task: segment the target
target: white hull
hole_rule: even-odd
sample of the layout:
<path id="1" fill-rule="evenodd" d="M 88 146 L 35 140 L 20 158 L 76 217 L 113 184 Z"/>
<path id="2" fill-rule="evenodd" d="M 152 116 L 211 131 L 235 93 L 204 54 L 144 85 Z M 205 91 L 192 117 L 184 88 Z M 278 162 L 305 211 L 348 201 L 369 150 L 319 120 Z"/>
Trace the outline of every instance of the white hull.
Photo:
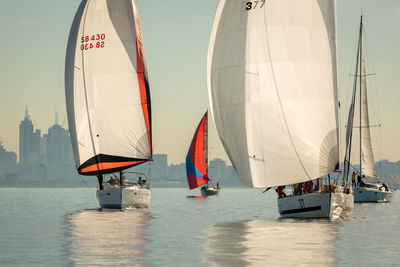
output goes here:
<path id="1" fill-rule="evenodd" d="M 280 216 L 286 218 L 323 218 L 336 219 L 350 217 L 354 204 L 354 198 L 352 194 L 338 193 L 323 193 L 315 192 L 317 193 L 312 193 L 281 198 L 277 199 Z"/>
<path id="2" fill-rule="evenodd" d="M 378 189 L 374 188 L 355 187 L 357 188 L 354 188 L 354 202 L 359 202 L 357 203 L 364 202 L 382 202 L 382 203 L 386 202 L 390 202 L 394 199 L 395 193 L 395 191 L 382 191 Z"/>
<path id="3" fill-rule="evenodd" d="M 150 189 L 143 188 L 136 186 L 132 186 L 130 187 L 122 187 L 124 188 L 116 187 L 107 187 L 102 190 L 98 190 L 96 194 L 99 204 L 101 208 L 113 209 L 136 208 L 146 208 L 150 205 L 151 193 Z"/>
<path id="4" fill-rule="evenodd" d="M 199 191 L 201 191 L 201 195 L 203 196 L 207 196 L 218 195 L 219 191 L 220 190 L 213 187 L 210 187 L 205 189 L 203 188 Z"/>

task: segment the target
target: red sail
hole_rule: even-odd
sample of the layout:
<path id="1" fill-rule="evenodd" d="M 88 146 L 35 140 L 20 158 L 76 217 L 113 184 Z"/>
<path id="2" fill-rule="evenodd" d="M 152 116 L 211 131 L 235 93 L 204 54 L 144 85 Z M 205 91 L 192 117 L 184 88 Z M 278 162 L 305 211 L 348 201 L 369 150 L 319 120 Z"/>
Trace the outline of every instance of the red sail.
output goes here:
<path id="1" fill-rule="evenodd" d="M 196 188 L 208 182 L 209 180 L 207 171 L 208 167 L 208 162 L 207 155 L 208 154 L 207 147 L 208 147 L 207 140 L 207 130 L 208 116 L 206 112 L 199 124 L 197 128 L 190 146 L 186 159 L 186 169 L 189 188 L 192 189 Z"/>

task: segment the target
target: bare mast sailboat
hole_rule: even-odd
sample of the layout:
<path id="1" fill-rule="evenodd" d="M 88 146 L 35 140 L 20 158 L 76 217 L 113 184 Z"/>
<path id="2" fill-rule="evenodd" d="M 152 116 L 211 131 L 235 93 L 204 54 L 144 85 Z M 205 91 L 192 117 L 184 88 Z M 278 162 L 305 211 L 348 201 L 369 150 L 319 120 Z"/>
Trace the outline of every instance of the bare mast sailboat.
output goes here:
<path id="1" fill-rule="evenodd" d="M 389 188 L 385 183 L 379 182 L 379 178 L 376 171 L 372 147 L 370 130 L 371 126 L 369 120 L 367 90 L 366 82 L 367 78 L 365 63 L 364 33 L 363 30 L 363 16 L 361 16 L 360 23 L 358 49 L 356 67 L 356 73 L 354 83 L 353 96 L 351 105 L 354 109 L 356 99 L 355 97 L 357 86 L 359 83 L 360 99 L 360 124 L 359 128 L 360 146 L 360 166 L 359 177 L 369 180 L 368 182 L 362 180 L 356 181 L 354 191 L 354 202 L 391 202 L 395 195 L 395 191 Z"/>
<path id="2" fill-rule="evenodd" d="M 137 184 L 126 181 L 123 170 L 152 160 L 151 113 L 150 94 L 137 9 L 135 1 L 129 0 L 108 1 L 102 0 L 82 0 L 74 18 L 69 37 L 67 49 L 65 72 L 65 83 L 69 128 L 77 167 L 79 174 L 97 176 L 99 183 L 97 194 L 99 205 L 103 208 L 147 207 L 150 201 L 151 193 L 149 185 L 144 186 L 142 180 Z M 119 183 L 104 185 L 103 175 L 114 173 L 120 173 Z"/>
<path id="3" fill-rule="evenodd" d="M 222 143 L 242 183 L 250 187 L 261 188 L 283 186 L 308 182 L 335 172 L 339 164 L 337 74 L 336 51 L 336 2 L 331 0 L 308 0 L 300 1 L 278 0 L 260 1 L 220 0 L 217 9 L 208 52 L 208 84 L 211 110 Z M 328 184 L 311 193 L 284 197 L 283 193 L 278 200 L 279 213 L 284 217 L 320 217 L 333 218 L 350 216 L 353 206 L 353 197 L 346 182 L 341 186 Z"/>

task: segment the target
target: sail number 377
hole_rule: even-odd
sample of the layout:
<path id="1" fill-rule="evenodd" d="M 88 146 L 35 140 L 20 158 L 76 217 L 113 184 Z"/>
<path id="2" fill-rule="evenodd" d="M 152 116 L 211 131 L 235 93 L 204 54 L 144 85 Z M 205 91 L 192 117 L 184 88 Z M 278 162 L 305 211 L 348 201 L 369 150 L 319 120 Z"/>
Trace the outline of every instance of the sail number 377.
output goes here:
<path id="1" fill-rule="evenodd" d="M 88 35 L 84 36 L 81 37 L 81 43 L 82 43 L 80 47 L 81 50 L 89 50 L 93 48 L 103 48 L 105 47 L 105 43 L 101 40 L 105 40 L 106 37 L 105 34 L 95 34 L 91 36 Z"/>
<path id="2" fill-rule="evenodd" d="M 256 0 L 254 1 L 250 1 L 244 2 L 244 6 L 245 10 L 249 11 L 250 10 L 258 8 L 262 8 L 264 5 L 266 0 Z"/>

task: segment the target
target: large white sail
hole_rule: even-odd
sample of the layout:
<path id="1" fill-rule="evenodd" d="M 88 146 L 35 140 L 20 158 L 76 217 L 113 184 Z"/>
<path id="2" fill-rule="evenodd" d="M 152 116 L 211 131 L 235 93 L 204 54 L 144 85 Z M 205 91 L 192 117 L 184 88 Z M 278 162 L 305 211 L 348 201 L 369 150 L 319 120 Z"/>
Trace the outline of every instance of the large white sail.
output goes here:
<path id="1" fill-rule="evenodd" d="M 362 26 L 361 24 L 360 40 L 361 42 L 361 79 L 360 98 L 361 96 L 360 105 L 360 128 L 361 126 L 360 132 L 361 162 L 360 160 L 361 168 L 361 173 L 370 179 L 378 179 L 375 167 L 375 164 L 371 142 L 370 129 L 369 117 L 368 112 L 368 102 L 367 95 L 366 76 L 365 59 L 364 42 Z"/>
<path id="2" fill-rule="evenodd" d="M 217 9 L 208 52 L 208 85 L 211 109 L 218 133 L 228 155 L 242 183 L 257 188 L 296 183 L 320 177 L 335 170 L 339 161 L 338 144 L 338 123 L 336 41 L 336 31 L 335 0 L 278 0 L 260 1 L 220 0 Z"/>
<path id="3" fill-rule="evenodd" d="M 69 126 L 78 171 L 82 174 L 90 175 L 114 172 L 139 164 L 152 158 L 150 97 L 142 45 L 142 41 L 136 5 L 134 0 L 82 0 L 72 25 L 67 48 L 65 79 L 67 105 Z"/>

